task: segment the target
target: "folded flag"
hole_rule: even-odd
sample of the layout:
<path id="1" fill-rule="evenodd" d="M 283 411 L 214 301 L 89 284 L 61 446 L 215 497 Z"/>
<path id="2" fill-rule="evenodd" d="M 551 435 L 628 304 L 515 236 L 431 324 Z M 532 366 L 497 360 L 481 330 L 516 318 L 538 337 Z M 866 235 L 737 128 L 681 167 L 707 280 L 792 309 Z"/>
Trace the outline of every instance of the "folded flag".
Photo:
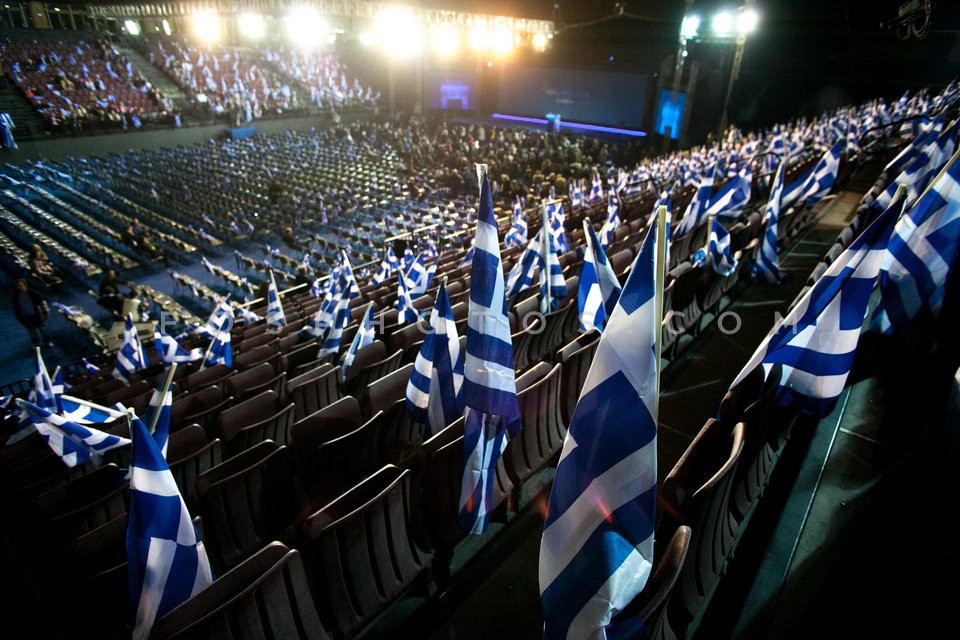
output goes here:
<path id="1" fill-rule="evenodd" d="M 341 364 L 341 381 L 346 379 L 347 373 L 352 364 L 357 353 L 362 349 L 375 341 L 374 308 L 374 303 L 369 303 L 360 323 L 359 327 L 352 341 L 350 346 L 344 355 Z"/>
<path id="2" fill-rule="evenodd" d="M 188 351 L 181 346 L 175 339 L 159 329 L 154 330 L 155 349 L 162 362 L 168 366 L 174 363 L 187 363 L 199 360 L 203 357 L 203 352 L 200 348 L 195 348 Z"/>
<path id="3" fill-rule="evenodd" d="M 72 467 L 94 456 L 98 456 L 110 450 L 130 444 L 129 439 L 104 432 L 89 426 L 82 426 L 68 420 L 62 416 L 42 408 L 26 400 L 18 400 L 18 405 L 25 409 L 31 422 L 54 452 L 60 457 L 67 466 Z"/>

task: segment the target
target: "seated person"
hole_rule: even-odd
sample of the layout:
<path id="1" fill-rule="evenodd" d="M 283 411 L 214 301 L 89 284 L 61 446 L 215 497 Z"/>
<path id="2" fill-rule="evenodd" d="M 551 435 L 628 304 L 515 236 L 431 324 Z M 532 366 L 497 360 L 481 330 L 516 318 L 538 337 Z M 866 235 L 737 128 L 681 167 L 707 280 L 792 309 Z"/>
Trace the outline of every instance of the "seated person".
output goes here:
<path id="1" fill-rule="evenodd" d="M 151 260 L 158 258 L 165 258 L 164 252 L 154 244 L 152 240 L 139 226 L 135 227 L 133 224 L 129 224 L 123 231 L 123 237 L 127 244 L 135 248 L 141 254 Z"/>
<path id="2" fill-rule="evenodd" d="M 101 282 L 97 296 L 97 301 L 101 306 L 109 311 L 115 320 L 123 320 L 123 307 L 125 296 L 121 293 L 119 288 L 120 284 L 118 280 L 114 269 L 107 269 L 104 279 Z"/>
<path id="3" fill-rule="evenodd" d="M 33 275 L 43 284 L 49 284 L 58 283 L 62 281 L 53 265 L 49 260 L 46 255 L 38 244 L 32 244 L 28 260 L 28 264 Z"/>

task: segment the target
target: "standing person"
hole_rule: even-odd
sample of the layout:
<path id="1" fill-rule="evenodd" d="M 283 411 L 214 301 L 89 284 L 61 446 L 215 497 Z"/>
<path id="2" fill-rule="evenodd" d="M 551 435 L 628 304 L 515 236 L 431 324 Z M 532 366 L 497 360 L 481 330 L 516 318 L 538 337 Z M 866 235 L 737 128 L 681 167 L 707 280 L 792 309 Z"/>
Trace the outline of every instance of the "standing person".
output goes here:
<path id="1" fill-rule="evenodd" d="M 28 331 L 34 346 L 46 345 L 53 346 L 45 327 L 45 322 L 49 314 L 49 307 L 46 301 L 40 293 L 30 287 L 25 278 L 17 278 L 13 296 L 13 309 L 18 320 Z"/>

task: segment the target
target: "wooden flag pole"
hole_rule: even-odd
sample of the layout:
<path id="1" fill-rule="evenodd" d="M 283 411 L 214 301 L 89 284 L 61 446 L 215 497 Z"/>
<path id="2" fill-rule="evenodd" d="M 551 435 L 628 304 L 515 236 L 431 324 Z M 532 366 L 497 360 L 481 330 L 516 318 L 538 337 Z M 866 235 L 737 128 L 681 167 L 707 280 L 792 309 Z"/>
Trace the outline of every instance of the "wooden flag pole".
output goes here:
<path id="1" fill-rule="evenodd" d="M 657 210 L 655 244 L 655 312 L 658 323 L 656 338 L 656 368 L 655 409 L 655 417 L 659 415 L 660 379 L 662 348 L 662 327 L 664 308 L 664 292 L 666 268 L 666 221 L 667 211 L 666 206 L 660 205 Z"/>
<path id="2" fill-rule="evenodd" d="M 548 268 L 548 252 L 551 252 L 550 244 L 548 218 L 547 209 L 549 203 L 542 203 L 541 210 L 542 260 L 543 267 L 541 270 L 540 277 L 544 288 L 545 294 L 541 302 L 541 313 L 547 315 L 550 311 L 551 288 L 550 281 L 550 276 Z"/>
<path id="3" fill-rule="evenodd" d="M 159 419 L 161 408 L 163 406 L 165 397 L 173 381 L 173 378 L 178 365 L 175 361 L 170 366 L 165 377 L 160 395 L 160 400 L 161 404 L 155 410 L 151 418 L 150 424 L 148 426 L 148 431 L 151 435 L 155 432 L 156 426 Z"/>
<path id="4" fill-rule="evenodd" d="M 706 224 L 707 226 L 707 232 L 706 237 L 705 244 L 703 248 L 705 256 L 704 261 L 705 266 L 709 265 L 710 255 L 710 244 L 712 232 L 712 226 L 714 217 L 712 214 L 707 216 Z"/>
<path id="5" fill-rule="evenodd" d="M 204 370 L 206 367 L 207 361 L 213 346 L 216 341 L 219 337 L 223 330 L 223 321 L 221 321 L 220 325 L 218 325 L 216 332 L 210 342 L 204 354 L 203 358 L 201 362 L 200 370 Z"/>

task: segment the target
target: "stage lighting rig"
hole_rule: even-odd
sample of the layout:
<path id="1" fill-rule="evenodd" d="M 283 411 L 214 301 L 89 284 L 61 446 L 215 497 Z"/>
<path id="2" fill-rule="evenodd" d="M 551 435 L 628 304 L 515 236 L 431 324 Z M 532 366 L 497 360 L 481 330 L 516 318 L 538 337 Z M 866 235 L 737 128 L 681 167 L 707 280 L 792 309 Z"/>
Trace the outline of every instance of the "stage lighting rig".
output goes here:
<path id="1" fill-rule="evenodd" d="M 929 29 L 933 5 L 933 0 L 910 0 L 901 4 L 895 17 L 880 23 L 881 28 L 893 30 L 902 41 L 912 38 L 922 39 L 926 36 Z"/>

